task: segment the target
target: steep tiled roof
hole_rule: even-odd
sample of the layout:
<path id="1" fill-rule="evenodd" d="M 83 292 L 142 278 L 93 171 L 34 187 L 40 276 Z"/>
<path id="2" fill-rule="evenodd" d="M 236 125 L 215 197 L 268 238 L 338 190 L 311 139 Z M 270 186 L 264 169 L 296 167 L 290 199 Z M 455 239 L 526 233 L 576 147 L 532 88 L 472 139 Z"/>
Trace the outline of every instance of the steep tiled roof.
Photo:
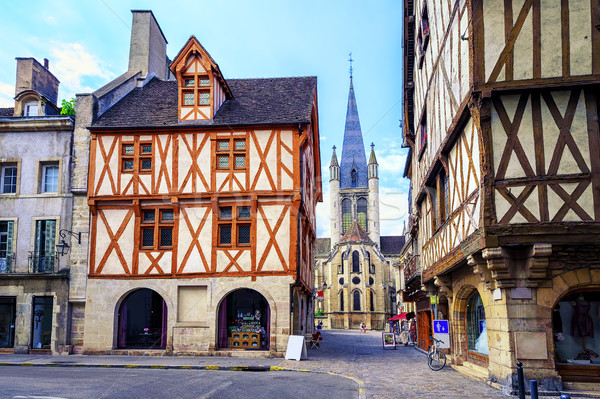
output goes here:
<path id="1" fill-rule="evenodd" d="M 329 238 L 317 238 L 315 244 L 315 256 L 328 256 L 331 249 L 331 239 Z"/>
<path id="2" fill-rule="evenodd" d="M 235 98 L 225 101 L 212 121 L 195 123 L 204 126 L 220 126 L 258 124 L 302 123 L 310 122 L 312 107 L 317 81 L 316 77 L 297 77 L 291 78 L 243 79 L 228 79 L 227 82 Z M 177 118 L 178 104 L 178 89 L 176 81 L 165 81 L 155 78 L 142 88 L 135 89 L 104 114 L 94 123 L 92 127 L 151 127 L 188 125 L 190 123 L 179 123 Z"/>
<path id="3" fill-rule="evenodd" d="M 12 108 L 0 108 L 0 117 L 13 116 L 14 112 L 14 108 L 10 107 Z"/>
<path id="4" fill-rule="evenodd" d="M 381 252 L 385 255 L 399 255 L 405 243 L 405 236 L 381 236 L 380 239 Z"/>
<path id="5" fill-rule="evenodd" d="M 372 242 L 365 231 L 361 228 L 356 220 L 352 222 L 350 227 L 341 239 L 340 242 Z"/>

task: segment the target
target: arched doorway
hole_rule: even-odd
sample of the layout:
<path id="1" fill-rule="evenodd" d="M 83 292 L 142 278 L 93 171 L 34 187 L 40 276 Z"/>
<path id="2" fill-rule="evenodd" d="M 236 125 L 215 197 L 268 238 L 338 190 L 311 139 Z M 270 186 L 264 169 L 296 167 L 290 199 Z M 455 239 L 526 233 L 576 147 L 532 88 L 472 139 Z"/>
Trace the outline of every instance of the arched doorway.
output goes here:
<path id="1" fill-rule="evenodd" d="M 553 308 L 552 321 L 556 367 L 563 381 L 570 382 L 600 382 L 600 378 L 597 372 L 600 362 L 599 348 L 600 338 L 600 291 L 580 290 L 571 292 L 561 298 Z"/>
<path id="2" fill-rule="evenodd" d="M 221 350 L 226 348 L 241 349 L 269 350 L 270 342 L 270 310 L 267 299 L 257 291 L 250 289 L 238 289 L 227 295 L 220 304 L 218 318 L 218 345 Z"/>
<path id="3" fill-rule="evenodd" d="M 164 300 L 159 294 L 152 290 L 148 289 L 139 289 L 127 295 L 119 307 L 118 322 L 118 348 L 159 349 L 164 349 L 166 345 L 167 308 Z"/>

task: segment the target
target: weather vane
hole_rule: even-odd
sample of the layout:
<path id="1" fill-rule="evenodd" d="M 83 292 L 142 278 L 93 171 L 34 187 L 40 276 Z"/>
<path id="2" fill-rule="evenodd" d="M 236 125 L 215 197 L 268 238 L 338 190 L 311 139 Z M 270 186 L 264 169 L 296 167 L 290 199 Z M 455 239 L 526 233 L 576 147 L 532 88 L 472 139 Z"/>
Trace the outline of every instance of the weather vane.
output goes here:
<path id="1" fill-rule="evenodd" d="M 349 70 L 350 74 L 350 78 L 352 81 L 353 74 L 352 61 L 353 63 L 352 54 L 350 51 L 349 55 L 349 59 L 348 61 L 350 62 L 350 66 Z"/>

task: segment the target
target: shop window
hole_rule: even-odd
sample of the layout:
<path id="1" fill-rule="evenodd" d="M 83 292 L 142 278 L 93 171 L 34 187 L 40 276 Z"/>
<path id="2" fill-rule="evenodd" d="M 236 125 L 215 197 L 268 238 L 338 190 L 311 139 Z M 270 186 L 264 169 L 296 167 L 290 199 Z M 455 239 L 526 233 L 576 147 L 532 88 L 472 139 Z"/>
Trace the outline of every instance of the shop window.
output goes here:
<path id="1" fill-rule="evenodd" d="M 174 211 L 171 209 L 143 209 L 140 225 L 141 231 L 141 249 L 146 250 L 173 249 L 173 243 Z"/>
<path id="2" fill-rule="evenodd" d="M 52 331 L 53 307 L 53 297 L 34 297 L 33 301 L 32 332 L 31 349 L 51 349 Z"/>
<path id="3" fill-rule="evenodd" d="M 353 292 L 353 310 L 356 311 L 360 311 L 361 309 L 360 296 L 360 292 L 357 290 Z"/>
<path id="4" fill-rule="evenodd" d="M 0 164 L 0 193 L 4 194 L 17 193 L 17 173 L 18 171 L 16 163 L 8 163 L 6 164 Z"/>
<path id="5" fill-rule="evenodd" d="M 218 346 L 221 348 L 230 348 L 250 350 L 269 350 L 270 318 L 270 311 L 268 302 L 259 292 L 249 289 L 240 289 L 231 293 L 224 298 L 219 306 L 218 321 Z M 302 312 L 302 304 L 300 304 L 300 312 Z"/>
<path id="6" fill-rule="evenodd" d="M 361 228 L 366 232 L 368 231 L 368 218 L 367 214 L 368 210 L 368 203 L 367 199 L 363 198 L 360 198 L 357 203 L 357 213 L 358 223 Z"/>
<path id="7" fill-rule="evenodd" d="M 148 289 L 138 289 L 127 296 L 120 305 L 118 315 L 118 348 L 128 348 L 163 349 L 166 347 L 167 325 L 167 307 L 165 301 L 159 294 L 152 290 Z"/>
<path id="8" fill-rule="evenodd" d="M 352 203 L 350 199 L 347 198 L 342 201 L 342 234 L 345 234 L 350 227 L 352 222 Z"/>
<path id="9" fill-rule="evenodd" d="M 485 311 L 481 298 L 478 292 L 474 292 L 469 299 L 467 303 L 466 316 L 466 326 L 468 350 L 474 352 L 485 355 L 488 355 L 488 348 L 487 331 Z"/>
<path id="10" fill-rule="evenodd" d="M 121 173 L 133 173 L 137 163 L 138 166 L 138 172 L 142 174 L 148 174 L 152 172 L 152 161 L 153 145 L 149 142 L 143 142 L 139 143 L 123 143 L 121 149 Z"/>
<path id="11" fill-rule="evenodd" d="M 14 346 L 15 325 L 16 309 L 16 297 L 0 297 L 0 348 L 13 348 Z"/>
<path id="12" fill-rule="evenodd" d="M 358 251 L 354 251 L 352 254 L 352 272 L 355 273 L 360 273 L 360 262 L 359 255 Z"/>
<path id="13" fill-rule="evenodd" d="M 219 208 L 218 229 L 218 242 L 219 246 L 231 246 L 235 243 L 236 246 L 241 247 L 250 246 L 251 242 L 251 214 L 249 206 L 224 206 Z"/>
<path id="14" fill-rule="evenodd" d="M 221 170 L 235 171 L 236 170 L 244 170 L 246 167 L 246 139 L 232 139 L 218 139 L 216 145 L 216 169 Z"/>
<path id="15" fill-rule="evenodd" d="M 600 365 L 600 292 L 594 291 L 572 293 L 562 298 L 553 309 L 552 321 L 556 360 L 557 364 L 564 367 L 559 367 L 559 371 L 564 377 L 572 379 L 573 375 L 575 370 L 568 370 L 574 366 L 588 366 L 596 368 Z M 587 373 L 579 371 L 582 375 Z"/>

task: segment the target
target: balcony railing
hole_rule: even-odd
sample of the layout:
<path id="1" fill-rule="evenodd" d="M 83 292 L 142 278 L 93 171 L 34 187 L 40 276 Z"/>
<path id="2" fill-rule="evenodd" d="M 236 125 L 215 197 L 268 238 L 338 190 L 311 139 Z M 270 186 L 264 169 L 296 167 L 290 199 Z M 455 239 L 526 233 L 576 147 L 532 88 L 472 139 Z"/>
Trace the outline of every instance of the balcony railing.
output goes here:
<path id="1" fill-rule="evenodd" d="M 15 269 L 15 253 L 4 251 L 0 251 L 0 274 L 5 274 L 14 273 Z"/>
<path id="2" fill-rule="evenodd" d="M 419 261 L 419 255 L 415 255 L 409 260 L 405 262 L 404 273 L 404 278 L 405 282 L 407 282 L 411 280 L 415 275 L 420 274 Z"/>
<path id="3" fill-rule="evenodd" d="M 58 264 L 58 259 L 57 254 L 43 255 L 32 250 L 29 254 L 29 273 L 45 273 L 52 274 L 56 273 L 56 269 Z"/>

